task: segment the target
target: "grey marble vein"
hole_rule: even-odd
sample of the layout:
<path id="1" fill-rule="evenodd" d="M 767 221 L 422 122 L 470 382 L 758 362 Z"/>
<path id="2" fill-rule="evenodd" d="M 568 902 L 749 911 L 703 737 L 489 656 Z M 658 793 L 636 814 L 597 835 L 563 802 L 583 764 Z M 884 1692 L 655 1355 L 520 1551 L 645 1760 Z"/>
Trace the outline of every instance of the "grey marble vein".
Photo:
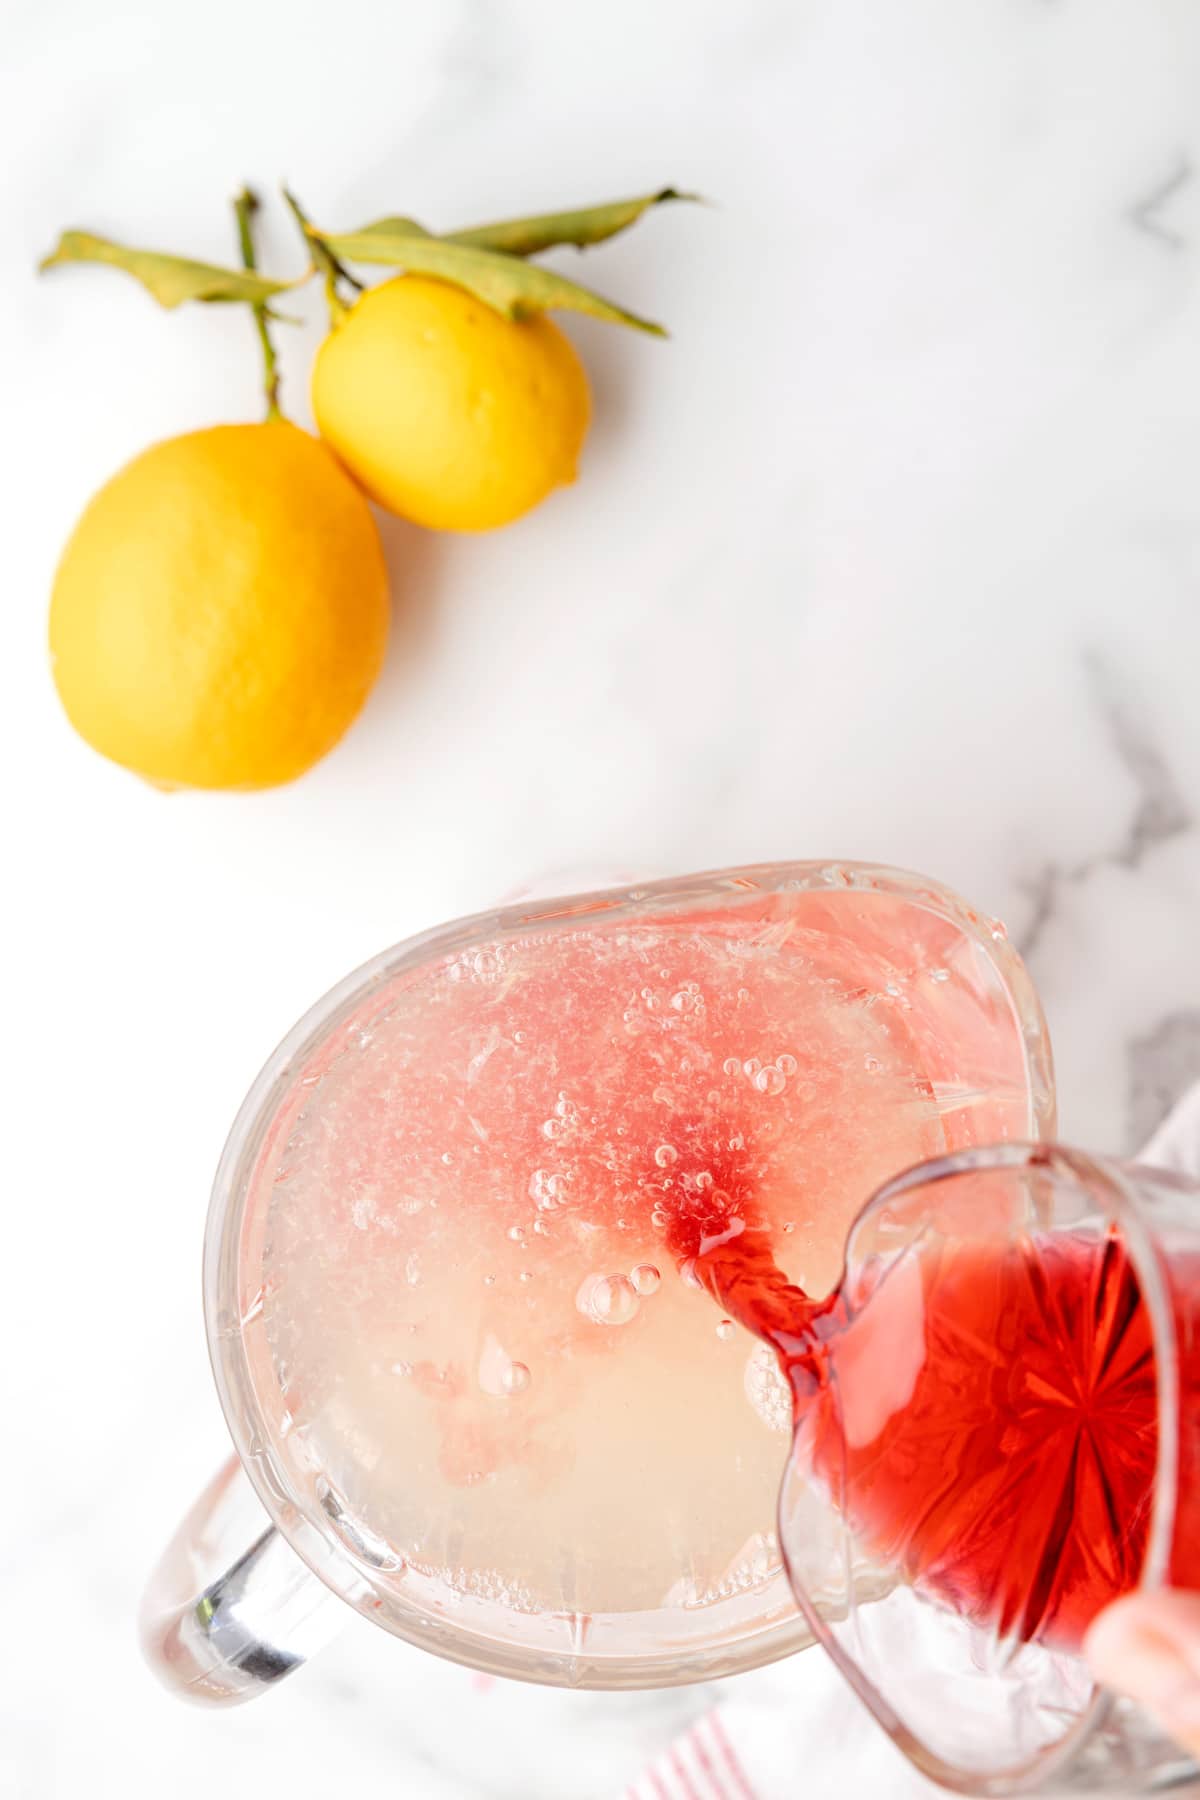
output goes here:
<path id="1" fill-rule="evenodd" d="M 1150 724 L 1121 695 L 1112 669 L 1093 651 L 1084 656 L 1084 667 L 1093 699 L 1105 722 L 1112 749 L 1134 783 L 1139 799 L 1126 836 L 1109 859 L 1123 867 L 1138 868 L 1149 849 L 1188 830 L 1195 821 L 1175 778 L 1154 737 Z"/>
<path id="2" fill-rule="evenodd" d="M 1111 751 L 1132 782 L 1136 796 L 1134 810 L 1120 839 L 1112 846 L 1067 866 L 1050 858 L 1023 884 L 1031 904 L 1030 916 L 1017 942 L 1022 955 L 1027 958 L 1035 953 L 1047 928 L 1056 917 L 1064 889 L 1084 883 L 1098 868 L 1114 867 L 1137 871 L 1152 849 L 1190 830 L 1196 821 L 1142 711 L 1131 703 L 1110 665 L 1094 650 L 1083 655 L 1083 669 L 1090 697 L 1104 724 Z"/>
<path id="3" fill-rule="evenodd" d="M 1183 250 L 1187 241 L 1184 235 L 1167 223 L 1161 215 L 1168 206 L 1194 179 L 1195 171 L 1190 158 L 1185 152 L 1180 152 L 1169 172 L 1138 198 L 1128 209 L 1127 218 L 1134 229 L 1172 251 Z"/>
<path id="4" fill-rule="evenodd" d="M 1200 1078 L 1200 1008 L 1186 1008 L 1170 1013 L 1147 1032 L 1131 1041 L 1127 1051 L 1129 1100 L 1129 1140 L 1136 1145 L 1145 1144 L 1192 1082 Z"/>

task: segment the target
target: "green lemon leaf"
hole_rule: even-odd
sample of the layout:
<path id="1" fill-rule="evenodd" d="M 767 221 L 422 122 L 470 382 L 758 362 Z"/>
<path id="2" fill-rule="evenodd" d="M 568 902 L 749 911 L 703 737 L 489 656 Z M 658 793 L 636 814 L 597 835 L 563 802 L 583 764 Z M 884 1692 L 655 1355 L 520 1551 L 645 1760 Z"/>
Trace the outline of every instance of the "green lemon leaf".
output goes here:
<path id="1" fill-rule="evenodd" d="M 415 220 L 405 216 L 388 216 L 357 229 L 352 235 L 359 237 L 393 238 L 397 236 L 412 236 L 426 238 L 436 235 L 446 238 L 447 234 L 433 234 Z"/>
<path id="2" fill-rule="evenodd" d="M 585 208 L 513 219 L 444 234 L 445 240 L 457 244 L 503 252 L 517 256 L 530 256 L 560 245 L 573 245 L 581 249 L 601 242 L 632 226 L 651 208 L 667 202 L 698 200 L 698 196 L 667 187 L 649 195 Z"/>
<path id="3" fill-rule="evenodd" d="M 512 255 L 449 241 L 413 230 L 408 221 L 378 221 L 364 230 L 343 234 L 315 234 L 335 259 L 381 265 L 441 278 L 463 288 L 506 317 L 517 319 L 548 309 L 570 310 L 665 337 L 664 327 L 633 314 L 570 280 Z"/>
<path id="4" fill-rule="evenodd" d="M 189 300 L 214 303 L 235 302 L 263 305 L 277 294 L 298 286 L 299 282 L 274 280 L 252 272 L 225 268 L 183 258 L 128 247 L 89 233 L 74 230 L 64 232 L 54 250 L 38 265 L 41 271 L 71 263 L 98 263 L 117 268 L 137 279 L 163 308 L 173 308 Z"/>

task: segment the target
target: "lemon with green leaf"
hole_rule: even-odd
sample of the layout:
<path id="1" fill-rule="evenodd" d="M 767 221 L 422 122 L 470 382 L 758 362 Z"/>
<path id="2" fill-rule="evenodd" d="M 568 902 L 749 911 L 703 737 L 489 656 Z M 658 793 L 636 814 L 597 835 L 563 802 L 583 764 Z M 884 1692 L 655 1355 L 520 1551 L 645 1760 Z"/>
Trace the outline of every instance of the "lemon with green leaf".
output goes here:
<path id="1" fill-rule="evenodd" d="M 249 303 L 254 312 L 265 356 L 267 419 L 195 431 L 154 444 L 111 478 L 89 503 L 66 545 L 53 583 L 49 631 L 54 680 L 65 712 L 81 736 L 98 752 L 162 788 L 255 789 L 290 781 L 331 750 L 357 716 L 382 665 L 389 624 L 388 578 L 378 532 L 366 500 L 325 444 L 280 417 L 269 305 L 288 285 L 255 274 L 250 230 L 253 199 L 247 192 L 237 202 L 245 272 L 125 248 L 84 233 L 66 233 L 47 264 L 100 261 L 135 275 L 164 306 L 188 300 Z"/>
<path id="2" fill-rule="evenodd" d="M 572 310 L 660 335 L 662 329 L 528 259 L 559 244 L 591 245 L 624 229 L 655 204 L 682 197 L 669 189 L 637 199 L 571 212 L 519 219 L 436 237 L 406 218 L 389 218 L 351 233 L 318 233 L 293 200 L 312 255 L 325 274 L 333 327 L 318 352 L 312 379 L 313 410 L 320 433 L 372 500 L 423 527 L 462 532 L 486 531 L 522 517 L 556 488 L 574 481 L 589 421 L 590 393 L 584 366 L 567 336 L 546 315 L 548 308 Z M 382 264 L 405 272 L 364 291 L 347 307 L 339 289 L 350 278 L 346 263 Z"/>

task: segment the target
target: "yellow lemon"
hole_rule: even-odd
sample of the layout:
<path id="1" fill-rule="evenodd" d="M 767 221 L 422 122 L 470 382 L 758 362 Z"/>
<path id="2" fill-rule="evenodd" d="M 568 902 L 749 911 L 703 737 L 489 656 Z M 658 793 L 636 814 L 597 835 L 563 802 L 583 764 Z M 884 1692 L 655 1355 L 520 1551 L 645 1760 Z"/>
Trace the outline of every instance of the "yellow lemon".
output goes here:
<path id="1" fill-rule="evenodd" d="M 338 741 L 359 711 L 381 667 L 388 629 L 388 580 L 378 533 L 366 502 L 323 443 L 285 421 L 205 429 L 157 443 L 120 470 L 90 502 L 69 540 L 56 575 L 49 621 L 55 686 L 79 735 L 103 755 L 162 786 L 250 790 L 286 782 L 310 767 Z"/>
<path id="2" fill-rule="evenodd" d="M 366 292 L 320 347 L 313 374 L 312 404 L 320 432 L 365 491 L 382 506 L 421 525 L 441 530 L 477 531 L 503 525 L 527 512 L 557 486 L 574 480 L 591 402 L 584 368 L 568 339 L 543 314 L 510 321 L 461 288 L 435 279 L 402 275 Z"/>

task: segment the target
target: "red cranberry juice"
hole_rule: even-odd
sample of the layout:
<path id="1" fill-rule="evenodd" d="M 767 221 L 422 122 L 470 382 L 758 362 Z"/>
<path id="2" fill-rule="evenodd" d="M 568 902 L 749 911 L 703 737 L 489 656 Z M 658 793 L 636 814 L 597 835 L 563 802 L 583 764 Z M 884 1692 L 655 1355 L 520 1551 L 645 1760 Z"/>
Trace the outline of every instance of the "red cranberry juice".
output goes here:
<path id="1" fill-rule="evenodd" d="M 871 1289 L 869 1274 L 856 1293 L 813 1305 L 773 1264 L 766 1235 L 750 1231 L 712 1248 L 698 1265 L 705 1282 L 728 1310 L 774 1344 L 791 1379 L 798 1447 L 865 1549 L 920 1590 L 1002 1637 L 1077 1649 L 1088 1624 L 1106 1604 L 1138 1584 L 1147 1550 L 1159 1449 L 1157 1367 L 1149 1314 L 1127 1251 L 1118 1235 L 1044 1234 L 998 1244 L 953 1242 L 902 1256 Z M 1200 1258 L 1178 1258 L 1167 1272 L 1180 1349 L 1178 1502 L 1168 1573 L 1170 1582 L 1200 1588 Z"/>

